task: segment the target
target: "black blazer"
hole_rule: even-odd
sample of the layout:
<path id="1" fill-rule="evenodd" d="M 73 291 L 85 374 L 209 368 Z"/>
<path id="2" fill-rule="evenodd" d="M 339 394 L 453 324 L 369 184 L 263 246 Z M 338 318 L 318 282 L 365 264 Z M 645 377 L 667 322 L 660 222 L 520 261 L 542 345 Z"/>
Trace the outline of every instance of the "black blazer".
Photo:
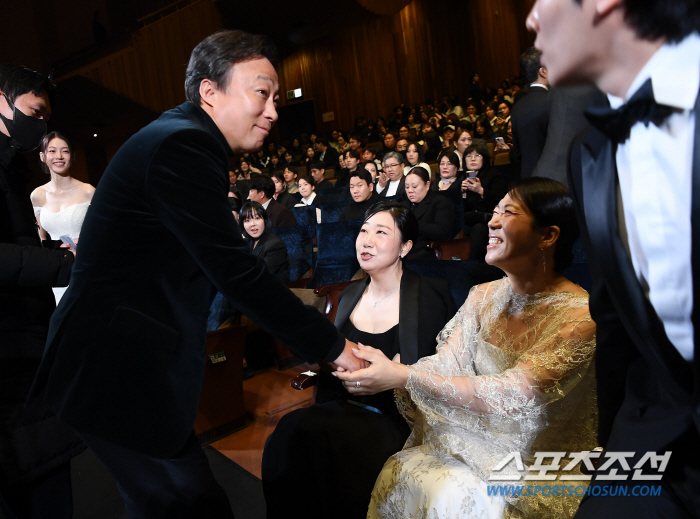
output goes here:
<path id="1" fill-rule="evenodd" d="M 298 203 L 301 198 L 299 194 L 291 194 L 285 190 L 278 195 L 276 201 L 282 204 L 289 209 L 293 207 Z"/>
<path id="2" fill-rule="evenodd" d="M 474 211 L 490 213 L 500 201 L 508 193 L 508 181 L 504 175 L 496 168 L 484 171 L 484 169 L 480 170 L 477 175 L 484 190 L 484 197 L 470 190 L 466 192 L 466 199 L 464 200 L 465 212 L 470 212 Z"/>
<path id="3" fill-rule="evenodd" d="M 419 235 L 418 240 L 414 243 L 412 248 L 407 257 L 411 259 L 418 259 L 422 256 L 426 256 L 426 248 L 429 242 L 439 240 L 448 240 L 454 237 L 454 225 L 455 219 L 453 206 L 447 198 L 432 191 L 428 191 L 425 197 L 421 202 L 414 204 L 408 200 L 404 200 L 403 205 L 411 210 L 418 220 L 419 226 Z"/>
<path id="4" fill-rule="evenodd" d="M 389 184 L 388 182 L 382 192 L 377 195 L 379 199 L 376 201 L 381 201 L 385 199 L 393 200 L 402 201 L 406 199 L 405 188 L 405 176 L 402 177 L 397 188 L 396 194 L 391 196 L 392 197 L 387 197 L 387 193 Z M 375 193 L 378 186 L 378 184 L 375 184 Z"/>
<path id="5" fill-rule="evenodd" d="M 334 148 L 329 145 L 326 150 L 324 155 L 323 162 L 327 168 L 339 168 L 339 152 Z"/>
<path id="6" fill-rule="evenodd" d="M 618 184 L 615 160 L 616 146 L 597 130 L 591 129 L 575 141 L 571 153 L 569 181 L 594 282 L 590 300 L 591 314 L 597 325 L 596 371 L 598 392 L 600 444 L 611 451 L 664 451 L 682 435 L 685 445 L 675 444 L 673 456 L 696 451 L 700 434 L 700 342 L 696 337 L 700 332 L 700 264 L 700 117 L 696 116 L 695 140 L 692 177 L 692 254 L 695 342 L 694 359 L 691 363 L 685 360 L 667 338 L 664 327 L 638 281 L 632 264 L 619 233 L 617 196 Z M 700 107 L 700 96 L 695 107 L 696 115 Z M 700 468 L 695 466 L 695 482 Z"/>
<path id="7" fill-rule="evenodd" d="M 297 222 L 295 217 L 291 210 L 277 200 L 271 199 L 266 211 L 268 215 L 272 227 L 287 227 L 296 226 Z M 288 194 L 290 197 L 293 196 Z"/>
<path id="8" fill-rule="evenodd" d="M 436 337 L 456 312 L 457 308 L 449 289 L 449 285 L 446 280 L 424 277 L 404 268 L 400 286 L 399 329 L 399 339 L 401 359 L 402 364 L 413 364 L 423 357 L 434 354 L 436 349 Z M 334 325 L 340 330 L 345 324 L 367 287 L 371 279 L 368 275 L 366 278 L 345 288 L 341 294 Z"/>
<path id="9" fill-rule="evenodd" d="M 543 151 L 547 137 L 549 121 L 548 98 L 548 91 L 544 88 L 536 86 L 531 86 L 528 93 L 521 98 L 513 107 L 512 114 L 513 148 L 513 160 L 521 165 L 520 172 L 522 178 L 530 177 Z"/>
<path id="10" fill-rule="evenodd" d="M 274 232 L 269 232 L 261 237 L 252 250 L 253 255 L 265 261 L 268 270 L 279 279 L 282 281 L 289 281 L 290 263 L 286 245 Z"/>
<path id="11" fill-rule="evenodd" d="M 315 189 L 316 191 L 320 191 L 330 189 L 334 189 L 335 185 L 329 180 L 325 179 L 320 182 L 316 184 Z"/>
<path id="12" fill-rule="evenodd" d="M 73 428 L 152 457 L 175 457 L 190 436 L 198 405 L 204 367 L 204 344 L 208 311 L 217 289 L 245 314 L 308 361 L 340 355 L 345 342 L 335 328 L 314 308 L 304 306 L 251 252 L 241 235 L 227 199 L 229 145 L 215 123 L 202 109 L 189 102 L 167 112 L 130 138 L 115 155 L 102 177 L 81 231 L 80 253 L 76 258 L 70 285 L 52 319 L 45 353 L 33 390 L 45 389 L 46 402 L 59 418 Z M 129 236 L 131 249 L 126 252 L 116 236 Z"/>

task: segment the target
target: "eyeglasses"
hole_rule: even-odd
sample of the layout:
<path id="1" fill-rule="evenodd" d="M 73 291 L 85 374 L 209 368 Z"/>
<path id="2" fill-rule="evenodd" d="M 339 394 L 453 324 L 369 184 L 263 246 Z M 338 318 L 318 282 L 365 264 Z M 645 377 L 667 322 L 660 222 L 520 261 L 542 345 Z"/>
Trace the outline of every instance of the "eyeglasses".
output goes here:
<path id="1" fill-rule="evenodd" d="M 397 163 L 395 164 L 385 164 L 384 167 L 385 169 L 390 168 L 398 167 L 400 165 Z"/>

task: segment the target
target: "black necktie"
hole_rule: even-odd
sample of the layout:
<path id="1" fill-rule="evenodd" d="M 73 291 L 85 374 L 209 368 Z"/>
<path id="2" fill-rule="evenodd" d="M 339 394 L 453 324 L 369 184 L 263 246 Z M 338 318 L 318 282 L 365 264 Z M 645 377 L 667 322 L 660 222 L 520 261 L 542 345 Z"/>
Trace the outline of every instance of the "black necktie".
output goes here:
<path id="1" fill-rule="evenodd" d="M 675 110 L 670 106 L 658 104 L 654 99 L 651 79 L 648 79 L 626 103 L 616 109 L 608 107 L 590 107 L 585 114 L 589 121 L 612 140 L 617 143 L 624 142 L 629 136 L 631 127 L 638 122 L 642 122 L 646 127 L 651 121 L 658 126 Z"/>

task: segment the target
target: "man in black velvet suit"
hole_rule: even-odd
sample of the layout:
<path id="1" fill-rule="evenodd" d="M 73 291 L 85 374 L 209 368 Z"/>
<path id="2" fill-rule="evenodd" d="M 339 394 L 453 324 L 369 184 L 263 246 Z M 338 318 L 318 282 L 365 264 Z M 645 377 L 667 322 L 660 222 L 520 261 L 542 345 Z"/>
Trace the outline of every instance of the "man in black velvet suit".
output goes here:
<path id="1" fill-rule="evenodd" d="M 591 82 L 607 94 L 611 107 L 588 109 L 588 118 L 594 126 L 573 143 L 570 164 L 570 183 L 594 282 L 590 303 L 591 315 L 597 325 L 596 367 L 599 413 L 599 443 L 607 452 L 632 453 L 626 466 L 618 462 L 603 470 L 610 460 L 604 458 L 592 483 L 591 495 L 583 499 L 576 518 L 656 517 L 696 517 L 700 508 L 700 319 L 700 102 L 700 11 L 697 0 L 650 0 L 537 0 L 528 18 L 528 27 L 537 32 L 536 42 L 553 85 Z M 659 497 L 632 497 L 634 485 L 661 485 Z M 639 463 L 643 476 L 661 476 L 660 480 L 631 479 Z M 647 451 L 660 457 L 671 453 L 666 466 L 662 460 L 643 460 Z M 626 481 L 604 480 L 601 475 L 611 475 L 611 468 Z"/>
<path id="2" fill-rule="evenodd" d="M 521 73 L 529 84 L 529 91 L 512 108 L 513 159 L 516 164 L 520 164 L 520 178 L 530 177 L 543 151 L 547 137 L 549 119 L 547 97 L 548 99 L 548 90 L 547 69 L 541 66 L 539 57 L 541 52 L 533 47 L 523 53 L 520 58 Z"/>
<path id="3" fill-rule="evenodd" d="M 270 59 L 275 51 L 267 39 L 237 31 L 221 31 L 204 40 L 194 50 L 187 69 L 185 86 L 188 101 L 165 114 L 132 137 L 115 155 L 103 176 L 85 220 L 71 284 L 52 319 L 46 349 L 34 388 L 46 388 L 45 400 L 58 417 L 74 429 L 116 477 L 130 517 L 232 518 L 227 496 L 214 479 L 192 429 L 198 405 L 204 366 L 204 341 L 208 310 L 217 289 L 246 314 L 310 362 L 322 358 L 353 370 L 358 368 L 350 347 L 332 324 L 313 308 L 305 306 L 249 252 L 227 202 L 229 153 L 259 150 L 277 117 L 278 78 Z"/>

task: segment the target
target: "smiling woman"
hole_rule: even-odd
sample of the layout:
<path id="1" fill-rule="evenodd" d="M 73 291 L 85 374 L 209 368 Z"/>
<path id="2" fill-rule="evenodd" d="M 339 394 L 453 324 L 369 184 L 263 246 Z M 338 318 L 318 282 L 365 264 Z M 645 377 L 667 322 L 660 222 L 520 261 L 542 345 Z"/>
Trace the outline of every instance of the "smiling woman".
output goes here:
<path id="1" fill-rule="evenodd" d="M 84 219 L 95 191 L 95 187 L 71 177 L 70 171 L 74 158 L 73 148 L 66 136 L 58 132 L 51 132 L 43 138 L 40 147 L 41 168 L 51 177 L 50 181 L 34 190 L 31 194 L 31 198 L 42 239 L 56 241 L 55 246 L 59 246 L 61 237 L 67 235 L 77 244 Z M 68 287 L 57 287 L 53 289 L 57 304 Z"/>

